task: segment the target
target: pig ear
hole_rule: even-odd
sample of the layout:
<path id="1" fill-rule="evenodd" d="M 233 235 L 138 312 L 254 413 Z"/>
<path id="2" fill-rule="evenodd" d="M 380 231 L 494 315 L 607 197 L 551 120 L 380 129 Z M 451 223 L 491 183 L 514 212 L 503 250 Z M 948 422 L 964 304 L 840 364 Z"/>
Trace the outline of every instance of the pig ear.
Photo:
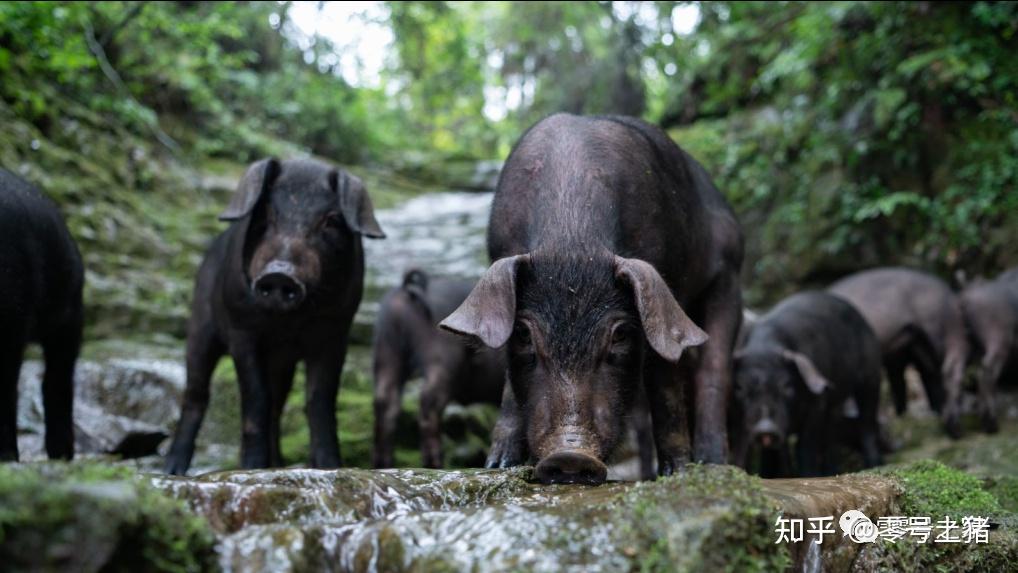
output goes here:
<path id="1" fill-rule="evenodd" d="M 251 213 L 257 203 L 278 175 L 280 170 L 279 162 L 274 158 L 265 158 L 251 165 L 244 174 L 226 210 L 218 216 L 220 221 L 235 221 L 244 217 Z"/>
<path id="2" fill-rule="evenodd" d="M 806 356 L 798 352 L 787 350 L 782 350 L 782 357 L 794 364 L 807 387 L 814 394 L 821 394 L 830 384 L 828 380 L 822 375 L 811 360 Z"/>
<path id="3" fill-rule="evenodd" d="M 708 340 L 708 335 L 697 326 L 687 315 L 675 299 L 664 280 L 652 265 L 642 260 L 624 258 L 615 256 L 616 276 L 628 282 L 632 287 L 643 328 L 647 339 L 653 349 L 663 358 L 671 362 L 677 362 L 685 348 L 701 345 Z"/>
<path id="4" fill-rule="evenodd" d="M 514 327 L 516 311 L 516 292 L 517 272 L 520 265 L 529 261 L 529 255 L 525 254 L 499 259 L 492 264 L 462 304 L 438 325 L 442 328 L 453 333 L 479 338 L 487 347 L 498 348 L 504 345 L 510 337 Z"/>
<path id="5" fill-rule="evenodd" d="M 361 179 L 342 170 L 330 172 L 330 183 L 338 195 L 339 205 L 345 221 L 352 231 L 370 238 L 385 238 L 385 235 L 375 217 L 373 207 L 369 196 Z"/>

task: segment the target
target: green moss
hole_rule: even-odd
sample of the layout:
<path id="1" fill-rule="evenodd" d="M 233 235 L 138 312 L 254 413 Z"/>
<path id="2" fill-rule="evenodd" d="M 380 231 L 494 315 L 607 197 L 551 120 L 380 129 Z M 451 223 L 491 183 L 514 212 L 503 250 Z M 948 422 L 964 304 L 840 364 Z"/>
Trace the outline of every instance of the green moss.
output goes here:
<path id="1" fill-rule="evenodd" d="M 627 527 L 635 542 L 629 552 L 638 557 L 638 570 L 643 571 L 673 571 L 679 563 L 683 570 L 738 571 L 779 571 L 791 565 L 787 548 L 773 543 L 773 522 L 778 510 L 760 491 L 759 480 L 734 467 L 688 465 L 681 474 L 651 482 L 637 484 L 627 490 L 616 504 L 619 510 L 632 512 Z M 707 518 L 708 527 L 689 526 Z M 682 527 L 683 516 L 693 520 Z"/>
<path id="2" fill-rule="evenodd" d="M 1002 509 L 995 496 L 984 489 L 982 480 L 976 477 L 933 460 L 924 460 L 905 466 L 878 471 L 891 476 L 898 480 L 904 491 L 899 501 L 903 514 L 913 516 L 929 516 L 937 519 L 947 515 L 959 520 L 963 517 L 973 515 L 983 516 L 1000 514 Z"/>
<path id="3" fill-rule="evenodd" d="M 88 463 L 49 463 L 36 465 L 0 465 L 0 560 L 15 570 L 53 570 L 57 569 L 104 570 L 196 571 L 214 568 L 213 537 L 206 523 L 189 512 L 184 504 L 164 495 L 128 469 Z"/>

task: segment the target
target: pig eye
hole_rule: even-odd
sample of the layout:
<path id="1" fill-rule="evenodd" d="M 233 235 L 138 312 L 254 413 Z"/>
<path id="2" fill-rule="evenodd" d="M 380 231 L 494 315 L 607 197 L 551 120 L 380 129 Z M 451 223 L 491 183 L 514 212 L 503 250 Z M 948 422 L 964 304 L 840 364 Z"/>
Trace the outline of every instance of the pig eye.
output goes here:
<path id="1" fill-rule="evenodd" d="M 333 213 L 328 215 L 325 219 L 324 224 L 325 229 L 332 230 L 338 230 L 342 229 L 345 223 L 342 217 L 337 213 Z"/>
<path id="2" fill-rule="evenodd" d="M 613 330 L 611 340 L 612 344 L 619 344 L 627 342 L 630 338 L 631 335 L 630 330 L 627 326 L 623 325 L 617 325 Z"/>
<path id="3" fill-rule="evenodd" d="M 517 349 L 522 352 L 533 352 L 533 342 L 530 330 L 527 326 L 519 322 L 514 328 L 513 337 L 514 342 Z"/>

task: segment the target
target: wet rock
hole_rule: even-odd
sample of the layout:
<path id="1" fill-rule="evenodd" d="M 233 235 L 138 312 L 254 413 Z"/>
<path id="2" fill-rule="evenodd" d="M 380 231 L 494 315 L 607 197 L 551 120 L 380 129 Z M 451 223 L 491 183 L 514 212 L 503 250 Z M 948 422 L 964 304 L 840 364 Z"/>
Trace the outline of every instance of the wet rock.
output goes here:
<path id="1" fill-rule="evenodd" d="M 214 569 L 213 536 L 205 522 L 188 511 L 185 505 L 164 495 L 127 469 L 93 464 L 44 463 L 36 465 L 14 464 L 0 466 L 0 569 L 7 571 L 196 571 Z"/>
<path id="2" fill-rule="evenodd" d="M 859 510 L 869 516 L 895 515 L 893 505 L 901 491 L 896 481 L 890 478 L 871 475 L 851 474 L 829 478 L 762 480 L 762 488 L 765 494 L 782 508 L 782 517 L 805 520 L 814 517 L 831 516 L 836 533 L 825 536 L 821 545 L 814 543 L 816 536 L 807 536 L 803 542 L 789 544 L 795 569 L 806 572 L 819 571 L 847 571 L 855 560 L 860 549 L 859 545 L 844 537 L 837 527 L 839 517 L 846 511 Z"/>
<path id="3" fill-rule="evenodd" d="M 293 470 L 223 473 L 197 478 L 155 478 L 154 484 L 206 516 L 219 536 L 218 552 L 223 570 L 273 570 L 378 571 L 447 570 L 610 571 L 640 569 L 685 570 L 735 568 L 753 563 L 781 567 L 788 561 L 783 549 L 771 541 L 773 505 L 760 493 L 758 481 L 733 468 L 690 466 L 684 475 L 643 484 L 614 483 L 595 488 L 530 484 L 528 468 L 507 471 L 341 470 L 337 471 Z"/>
<path id="4" fill-rule="evenodd" d="M 80 361 L 76 369 L 74 414 L 76 450 L 77 454 L 114 454 L 129 458 L 155 454 L 159 445 L 168 435 L 175 421 L 180 397 L 184 386 L 184 368 L 178 361 L 112 359 L 99 362 Z M 27 361 L 22 367 L 19 386 L 18 428 L 21 457 L 25 460 L 44 458 L 44 412 L 41 389 L 44 367 L 40 361 Z"/>

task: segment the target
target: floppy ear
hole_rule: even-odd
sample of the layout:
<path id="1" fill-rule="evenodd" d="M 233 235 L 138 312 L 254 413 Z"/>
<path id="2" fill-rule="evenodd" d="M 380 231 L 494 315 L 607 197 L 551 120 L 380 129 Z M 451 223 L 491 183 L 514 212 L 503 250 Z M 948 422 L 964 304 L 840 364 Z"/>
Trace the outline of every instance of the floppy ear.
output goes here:
<path id="1" fill-rule="evenodd" d="M 373 207 L 369 196 L 361 179 L 342 170 L 333 170 L 330 174 L 330 183 L 337 192 L 340 210 L 349 228 L 354 232 L 370 238 L 385 238 L 385 235 L 375 217 Z"/>
<path id="2" fill-rule="evenodd" d="M 488 347 L 498 348 L 504 345 L 510 337 L 514 327 L 516 311 L 516 285 L 518 267 L 531 259 L 528 253 L 499 259 L 492 264 L 462 304 L 439 324 L 441 328 L 457 334 L 476 337 Z"/>
<path id="3" fill-rule="evenodd" d="M 813 393 L 819 395 L 830 385 L 829 381 L 822 375 L 811 360 L 806 356 L 798 352 L 787 350 L 782 350 L 782 357 L 794 364 L 807 387 Z"/>
<path id="4" fill-rule="evenodd" d="M 708 340 L 708 335 L 703 331 L 689 318 L 675 299 L 664 280 L 652 265 L 644 261 L 615 256 L 616 276 L 628 282 L 632 287 L 644 332 L 650 345 L 661 357 L 670 362 L 678 362 L 685 348 L 701 345 Z"/>
<path id="5" fill-rule="evenodd" d="M 265 192 L 270 186 L 279 173 L 281 164 L 274 158 L 265 158 L 251 165 L 244 174 L 226 210 L 219 215 L 219 221 L 235 221 L 249 215 Z"/>

